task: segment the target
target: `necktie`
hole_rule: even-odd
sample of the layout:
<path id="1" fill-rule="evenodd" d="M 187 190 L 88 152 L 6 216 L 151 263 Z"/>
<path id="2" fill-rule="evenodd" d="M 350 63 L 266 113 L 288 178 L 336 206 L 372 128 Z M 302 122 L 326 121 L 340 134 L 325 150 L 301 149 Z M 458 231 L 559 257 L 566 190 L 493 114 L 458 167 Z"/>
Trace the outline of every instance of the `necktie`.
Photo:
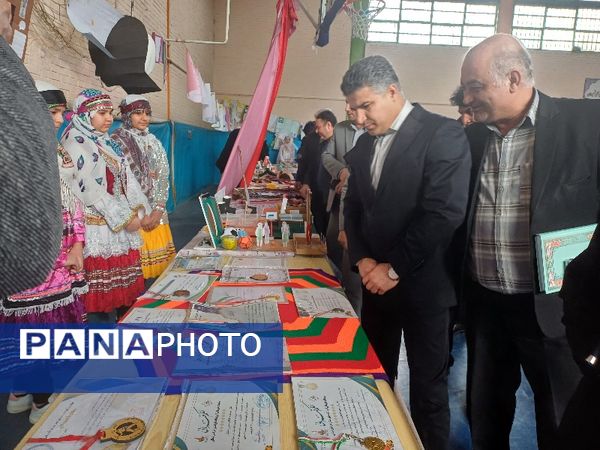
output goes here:
<path id="1" fill-rule="evenodd" d="M 381 173 L 381 169 L 383 164 L 382 157 L 382 151 L 381 151 L 383 140 L 386 135 L 382 135 L 377 137 L 374 142 L 373 146 L 371 163 L 370 170 L 373 189 L 377 190 L 379 180 Z"/>

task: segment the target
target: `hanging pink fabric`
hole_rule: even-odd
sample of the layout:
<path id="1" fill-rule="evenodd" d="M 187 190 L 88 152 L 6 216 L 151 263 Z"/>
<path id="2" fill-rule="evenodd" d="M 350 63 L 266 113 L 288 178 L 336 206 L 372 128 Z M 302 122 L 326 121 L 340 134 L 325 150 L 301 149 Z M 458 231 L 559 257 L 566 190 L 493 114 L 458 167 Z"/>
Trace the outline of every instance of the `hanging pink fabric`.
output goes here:
<path id="1" fill-rule="evenodd" d="M 269 118 L 277 95 L 286 58 L 288 39 L 294 31 L 298 19 L 294 5 L 294 0 L 277 0 L 277 18 L 268 56 L 262 71 L 245 119 L 240 130 L 219 185 L 218 190 L 225 188 L 225 192 L 229 194 L 242 180 L 245 171 L 246 179 L 250 183 L 265 137 Z"/>
<path id="2" fill-rule="evenodd" d="M 191 55 L 187 49 L 186 50 L 187 76 L 187 98 L 191 101 L 197 103 L 207 103 L 207 99 L 203 99 L 202 91 L 204 83 L 199 72 L 192 59 Z"/>

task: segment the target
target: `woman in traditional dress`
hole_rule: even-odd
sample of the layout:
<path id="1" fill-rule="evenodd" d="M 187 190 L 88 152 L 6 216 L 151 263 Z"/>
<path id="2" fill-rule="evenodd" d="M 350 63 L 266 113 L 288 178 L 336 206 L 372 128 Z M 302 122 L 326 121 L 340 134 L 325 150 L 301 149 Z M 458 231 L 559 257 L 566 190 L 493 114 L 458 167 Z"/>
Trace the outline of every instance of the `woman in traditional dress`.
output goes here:
<path id="1" fill-rule="evenodd" d="M 83 206 L 71 190 L 70 183 L 74 166 L 70 157 L 57 141 L 57 156 L 60 178 L 63 230 L 63 234 L 60 251 L 52 270 L 41 285 L 0 300 L 0 323 L 9 324 L 36 324 L 81 323 L 84 319 L 84 304 L 80 296 L 86 292 L 88 288 L 83 275 L 83 253 L 85 234 Z M 49 393 L 41 394 L 11 393 L 9 397 L 7 407 L 9 413 L 20 413 L 31 409 L 29 420 L 34 424 L 48 408 Z M 47 103 L 56 129 L 62 125 L 66 104 L 64 93 L 48 83 L 38 82 L 36 86 Z M 46 379 L 51 384 L 47 371 L 36 371 L 34 376 Z"/>
<path id="2" fill-rule="evenodd" d="M 65 149 L 72 157 L 75 167 L 72 181 L 73 191 L 85 204 L 86 242 L 84 253 L 84 266 L 90 291 L 84 296 L 88 322 L 115 322 L 145 289 L 141 270 L 139 250 L 141 240 L 138 231 L 149 205 L 137 181 L 130 170 L 121 147 L 109 136 L 108 131 L 113 121 L 113 105 L 109 96 L 96 89 L 85 89 L 76 97 L 73 107 L 74 113 L 71 123 L 64 132 L 61 140 Z"/>
<path id="3" fill-rule="evenodd" d="M 123 125 L 113 133 L 112 138 L 119 143 L 123 150 L 132 171 L 148 200 L 152 211 L 142 222 L 141 234 L 143 243 L 140 249 L 142 269 L 144 278 L 148 279 L 157 277 L 164 271 L 175 255 L 175 248 L 165 209 L 169 191 L 169 164 L 165 150 L 161 143 L 148 129 L 149 123 L 152 113 L 150 104 L 146 98 L 140 95 L 128 95 L 120 104 Z"/>

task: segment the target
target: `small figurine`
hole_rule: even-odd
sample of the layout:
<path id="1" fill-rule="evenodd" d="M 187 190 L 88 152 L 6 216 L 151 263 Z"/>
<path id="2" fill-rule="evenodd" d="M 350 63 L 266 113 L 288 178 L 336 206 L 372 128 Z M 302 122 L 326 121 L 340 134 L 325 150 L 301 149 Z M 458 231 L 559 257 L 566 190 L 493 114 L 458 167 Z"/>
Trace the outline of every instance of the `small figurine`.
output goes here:
<path id="1" fill-rule="evenodd" d="M 258 222 L 255 232 L 256 240 L 256 246 L 258 247 L 262 247 L 263 243 L 264 230 L 262 222 Z"/>
<path id="2" fill-rule="evenodd" d="M 268 245 L 270 241 L 270 236 L 271 234 L 270 230 L 269 225 L 266 221 L 263 225 L 263 231 L 264 241 L 265 245 Z"/>
<path id="3" fill-rule="evenodd" d="M 287 222 L 283 221 L 281 225 L 281 233 L 283 246 L 286 247 L 288 246 L 290 235 L 290 228 Z"/>

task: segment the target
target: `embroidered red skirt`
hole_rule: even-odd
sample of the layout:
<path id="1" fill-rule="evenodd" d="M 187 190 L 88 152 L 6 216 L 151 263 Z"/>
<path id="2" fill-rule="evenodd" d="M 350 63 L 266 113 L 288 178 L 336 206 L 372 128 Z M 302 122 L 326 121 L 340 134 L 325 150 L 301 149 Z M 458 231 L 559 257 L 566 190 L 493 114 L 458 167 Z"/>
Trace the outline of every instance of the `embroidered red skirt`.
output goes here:
<path id="1" fill-rule="evenodd" d="M 83 296 L 87 312 L 111 312 L 119 307 L 132 305 L 136 299 L 144 290 L 144 282 L 140 262 L 140 255 L 138 250 L 131 250 L 126 254 L 107 258 L 89 256 L 84 259 L 84 268 L 89 288 L 88 293 Z"/>

